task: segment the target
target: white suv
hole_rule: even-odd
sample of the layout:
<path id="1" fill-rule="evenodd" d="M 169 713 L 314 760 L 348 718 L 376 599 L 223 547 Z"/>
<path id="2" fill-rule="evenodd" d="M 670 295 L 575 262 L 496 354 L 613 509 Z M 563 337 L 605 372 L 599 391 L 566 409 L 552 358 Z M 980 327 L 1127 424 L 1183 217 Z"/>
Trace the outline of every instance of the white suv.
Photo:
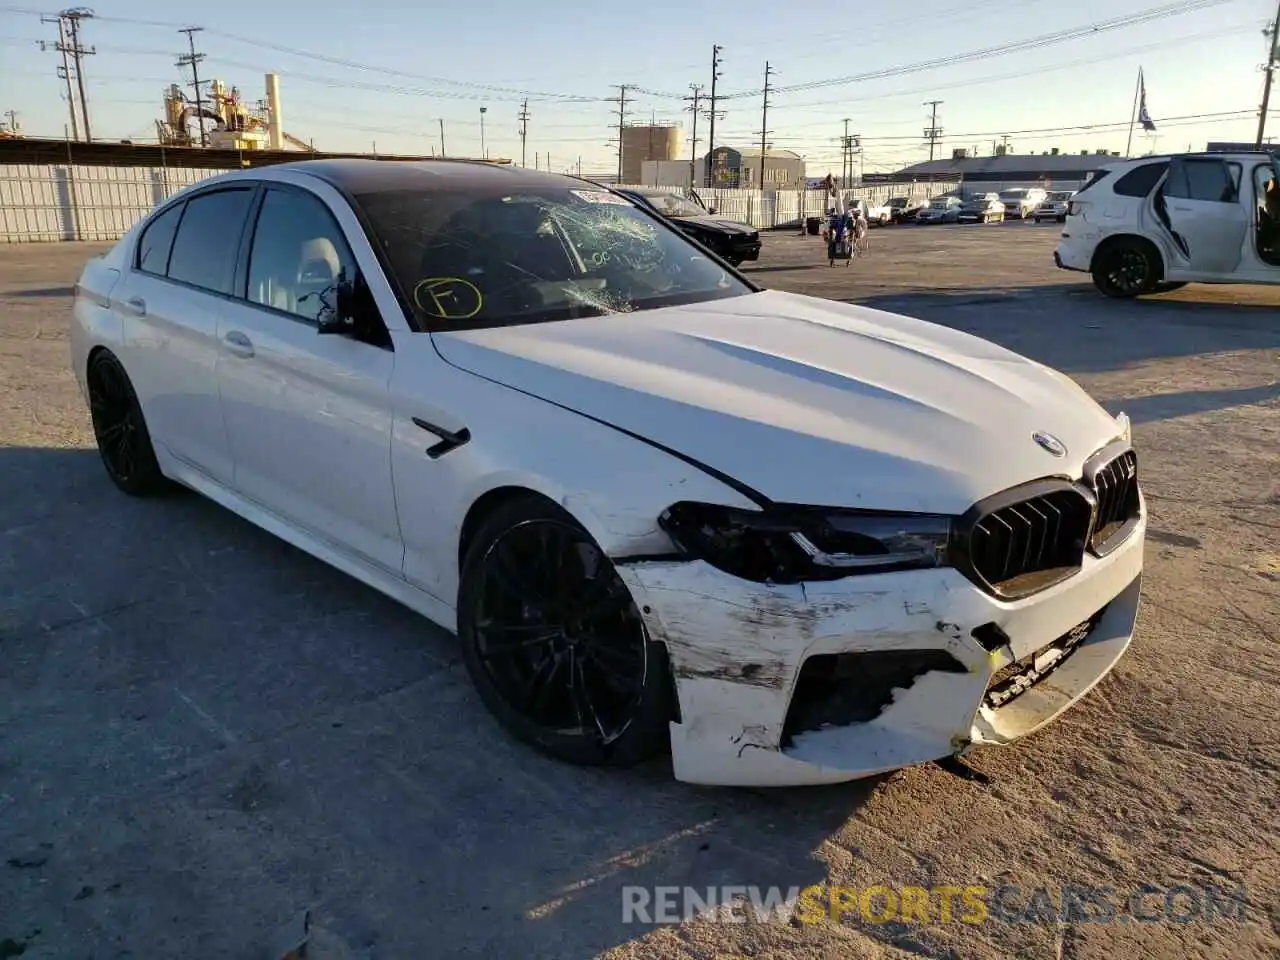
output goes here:
<path id="1" fill-rule="evenodd" d="M 1122 298 L 1173 289 L 1188 282 L 1280 284 L 1280 164 L 1272 153 L 1203 153 L 1141 158 L 1107 166 L 1096 173 L 1070 201 L 1066 223 L 1054 256 L 1060 268 L 1091 273 L 1096 287 L 1109 296 Z"/>

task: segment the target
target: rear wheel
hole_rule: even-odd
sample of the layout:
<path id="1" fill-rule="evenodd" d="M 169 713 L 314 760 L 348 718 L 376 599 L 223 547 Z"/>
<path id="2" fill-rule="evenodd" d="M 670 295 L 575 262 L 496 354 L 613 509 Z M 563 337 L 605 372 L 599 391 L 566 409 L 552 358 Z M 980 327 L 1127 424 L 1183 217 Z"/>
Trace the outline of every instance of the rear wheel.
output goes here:
<path id="1" fill-rule="evenodd" d="M 507 502 L 484 521 L 474 537 L 463 564 L 458 606 L 458 629 L 464 661 L 484 703 L 511 734 L 553 756 L 575 764 L 629 766 L 655 755 L 668 748 L 672 689 L 665 646 L 650 639 L 629 592 L 607 556 L 574 519 L 550 501 L 531 495 Z"/>
<path id="2" fill-rule="evenodd" d="M 86 378 L 91 417 L 96 441 L 104 467 L 113 483 L 122 491 L 132 496 L 149 496 L 160 492 L 168 485 L 158 465 L 143 414 L 133 387 L 123 367 L 114 355 L 104 350 L 96 354 L 90 362 Z"/>
<path id="3" fill-rule="evenodd" d="M 1154 291 L 1160 271 L 1158 256 L 1149 243 L 1136 238 L 1122 238 L 1112 242 L 1095 255 L 1092 273 L 1095 286 L 1108 297 L 1124 299 Z"/>

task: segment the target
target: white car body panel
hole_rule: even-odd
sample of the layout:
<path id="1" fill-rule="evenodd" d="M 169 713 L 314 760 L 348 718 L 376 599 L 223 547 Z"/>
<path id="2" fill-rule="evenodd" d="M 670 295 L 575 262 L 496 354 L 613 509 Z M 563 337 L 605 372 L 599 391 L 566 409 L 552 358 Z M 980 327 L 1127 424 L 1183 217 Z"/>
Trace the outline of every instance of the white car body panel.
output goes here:
<path id="1" fill-rule="evenodd" d="M 139 394 L 162 473 L 451 630 L 456 630 L 460 538 L 469 510 L 508 487 L 538 492 L 573 514 L 613 560 L 653 638 L 667 646 L 680 712 L 670 729 L 676 777 L 694 783 L 777 785 L 841 781 L 1016 739 L 1048 722 L 1098 683 L 1129 644 L 1137 611 L 1145 519 L 1116 550 L 1054 587 L 1018 601 L 997 601 L 951 567 L 782 586 L 739 580 L 699 560 L 680 559 L 657 517 L 677 499 L 755 510 L 758 497 L 815 505 L 959 514 L 982 497 L 1043 476 L 1079 477 L 1086 457 L 1127 432 L 1067 377 L 997 346 L 945 327 L 882 312 L 777 292 L 594 319 L 434 334 L 412 333 L 359 223 L 335 189 L 307 175 L 281 168 L 229 175 L 199 186 L 245 177 L 293 183 L 320 197 L 338 220 L 389 328 L 393 350 L 328 335 L 249 305 L 140 275 L 130 267 L 139 229 L 84 268 L 71 324 L 71 359 L 82 390 L 91 351 L 105 347 L 120 358 Z M 872 721 L 802 733 L 784 744 L 781 731 L 803 662 L 818 653 L 946 649 L 966 672 L 922 674 Z M 995 711 L 981 704 L 993 672 L 1049 644 L 1108 604 L 1106 618 L 1053 676 Z M 470 441 L 438 458 L 425 455 L 438 437 L 415 421 L 470 434 Z M 970 634 L 990 622 L 1006 630 L 1010 644 L 989 654 Z M 1065 443 L 1065 456 L 1050 456 L 1030 439 L 1045 430 Z M 124 302 L 141 288 L 146 279 L 147 315 L 128 313 Z M 253 356 L 226 341 L 231 332 L 245 335 Z"/>
<path id="2" fill-rule="evenodd" d="M 1070 380 L 994 344 L 948 328 L 879 310 L 770 290 L 750 296 L 618 317 L 434 335 L 442 355 L 453 364 L 573 409 L 584 411 L 693 457 L 780 502 L 957 514 L 987 494 L 1048 474 L 1077 475 L 1085 458 L 1114 437 L 1115 421 Z M 1067 458 L 1055 461 L 1029 440 L 1038 429 L 1052 433 L 1067 445 Z M 1001 425 L 994 429 L 989 412 L 1000 409 Z"/>

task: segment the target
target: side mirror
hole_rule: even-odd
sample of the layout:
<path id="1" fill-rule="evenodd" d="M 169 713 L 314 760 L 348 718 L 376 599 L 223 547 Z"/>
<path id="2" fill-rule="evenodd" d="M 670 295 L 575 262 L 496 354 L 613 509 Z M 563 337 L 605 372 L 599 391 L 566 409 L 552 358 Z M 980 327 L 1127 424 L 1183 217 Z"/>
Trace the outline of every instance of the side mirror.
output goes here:
<path id="1" fill-rule="evenodd" d="M 324 335 L 339 335 L 352 333 L 355 328 L 355 316 L 353 311 L 354 283 L 341 275 L 332 287 L 331 300 L 327 301 L 319 319 L 317 333 Z"/>
<path id="2" fill-rule="evenodd" d="M 318 324 L 318 333 L 324 335 L 348 335 L 375 328 L 378 324 L 374 322 L 377 317 L 377 309 L 369 289 L 362 276 L 358 272 L 354 279 L 348 279 L 343 271 L 333 286 L 330 297 L 326 303 Z"/>

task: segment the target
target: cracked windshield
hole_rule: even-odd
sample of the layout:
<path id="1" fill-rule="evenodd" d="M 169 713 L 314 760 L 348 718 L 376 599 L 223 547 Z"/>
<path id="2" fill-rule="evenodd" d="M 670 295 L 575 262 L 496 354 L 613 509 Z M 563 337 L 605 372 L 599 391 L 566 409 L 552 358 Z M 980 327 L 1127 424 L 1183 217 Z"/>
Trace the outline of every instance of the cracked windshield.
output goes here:
<path id="1" fill-rule="evenodd" d="M 395 277 L 419 318 L 429 329 L 441 330 L 528 323 L 629 313 L 640 310 L 700 302 L 751 293 L 751 288 L 668 228 L 621 197 L 602 189 L 553 189 L 542 191 L 486 194 L 450 194 L 421 191 L 387 191 L 358 197 Z"/>

